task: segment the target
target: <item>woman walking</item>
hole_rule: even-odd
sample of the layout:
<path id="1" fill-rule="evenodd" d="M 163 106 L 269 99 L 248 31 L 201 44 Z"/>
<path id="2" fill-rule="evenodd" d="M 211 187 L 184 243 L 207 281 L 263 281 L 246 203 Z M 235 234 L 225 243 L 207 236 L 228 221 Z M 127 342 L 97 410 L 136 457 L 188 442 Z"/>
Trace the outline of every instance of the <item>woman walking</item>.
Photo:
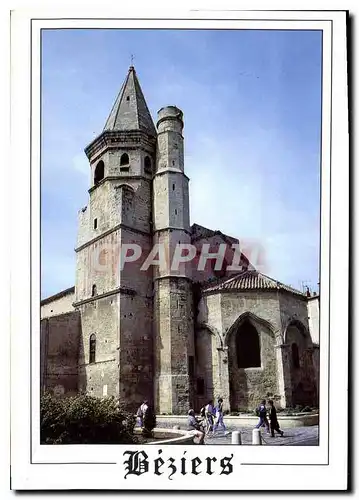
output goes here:
<path id="1" fill-rule="evenodd" d="M 219 397 L 218 402 L 216 408 L 216 421 L 213 430 L 213 434 L 216 432 L 220 424 L 221 428 L 222 426 L 223 432 L 226 432 L 226 427 L 224 423 L 223 416 L 223 399 Z"/>

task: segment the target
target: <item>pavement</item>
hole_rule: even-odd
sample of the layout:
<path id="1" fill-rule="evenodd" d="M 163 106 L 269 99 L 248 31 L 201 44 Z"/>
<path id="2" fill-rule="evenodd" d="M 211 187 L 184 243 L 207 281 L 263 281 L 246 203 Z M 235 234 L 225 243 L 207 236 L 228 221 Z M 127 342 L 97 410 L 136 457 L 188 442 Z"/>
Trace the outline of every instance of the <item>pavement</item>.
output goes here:
<path id="1" fill-rule="evenodd" d="M 274 438 L 264 430 L 261 430 L 262 442 L 263 445 L 278 446 L 315 446 L 319 445 L 319 426 L 304 426 L 306 427 L 285 428 L 283 437 L 276 433 Z M 214 436 L 208 434 L 205 440 L 205 444 L 212 445 L 231 445 L 232 435 L 231 429 L 226 434 L 219 430 Z M 241 432 L 241 437 L 242 445 L 252 445 L 252 434 L 253 428 L 247 428 L 233 429 Z"/>
<path id="2" fill-rule="evenodd" d="M 307 426 L 288 428 L 283 429 L 284 435 L 283 437 L 276 433 L 273 439 L 270 434 L 267 434 L 266 429 L 261 428 L 262 444 L 264 445 L 277 446 L 319 446 L 319 425 Z M 228 426 L 225 434 L 222 430 L 218 430 L 214 436 L 210 434 L 205 437 L 205 444 L 212 445 L 227 445 L 231 444 L 232 436 L 232 431 L 241 431 L 241 437 L 242 445 L 252 445 L 252 435 L 253 427 L 241 427 Z M 161 427 L 173 428 L 176 423 L 172 421 L 167 424 L 161 422 Z M 186 429 L 178 421 L 178 426 L 182 429 Z"/>

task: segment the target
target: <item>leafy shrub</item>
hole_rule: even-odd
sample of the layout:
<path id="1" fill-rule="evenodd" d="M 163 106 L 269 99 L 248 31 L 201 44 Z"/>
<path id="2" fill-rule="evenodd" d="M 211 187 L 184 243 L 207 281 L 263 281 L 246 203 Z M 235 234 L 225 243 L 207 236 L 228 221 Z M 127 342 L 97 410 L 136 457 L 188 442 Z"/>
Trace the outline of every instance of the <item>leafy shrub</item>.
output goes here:
<path id="1" fill-rule="evenodd" d="M 136 438 L 132 435 L 135 424 L 135 417 L 123 409 L 119 403 L 113 397 L 99 398 L 83 395 L 67 398 L 57 398 L 47 392 L 41 397 L 40 406 L 40 436 L 42 444 L 125 444 L 136 443 Z"/>

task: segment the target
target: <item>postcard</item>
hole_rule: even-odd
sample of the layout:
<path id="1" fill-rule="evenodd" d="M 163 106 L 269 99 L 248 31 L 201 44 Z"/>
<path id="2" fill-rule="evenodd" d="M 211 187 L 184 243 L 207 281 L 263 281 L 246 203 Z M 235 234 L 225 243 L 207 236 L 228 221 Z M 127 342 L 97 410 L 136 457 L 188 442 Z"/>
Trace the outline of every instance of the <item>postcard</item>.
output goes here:
<path id="1" fill-rule="evenodd" d="M 10 224 L 23 228 L 13 241 L 11 352 L 12 465 L 11 484 L 13 490 L 347 490 L 348 340 L 348 220 L 349 172 L 346 11 L 214 11 L 152 12 L 109 11 L 99 6 L 96 15 L 54 9 L 14 10 L 11 17 L 12 54 L 11 103 L 12 198 L 17 201 Z"/>

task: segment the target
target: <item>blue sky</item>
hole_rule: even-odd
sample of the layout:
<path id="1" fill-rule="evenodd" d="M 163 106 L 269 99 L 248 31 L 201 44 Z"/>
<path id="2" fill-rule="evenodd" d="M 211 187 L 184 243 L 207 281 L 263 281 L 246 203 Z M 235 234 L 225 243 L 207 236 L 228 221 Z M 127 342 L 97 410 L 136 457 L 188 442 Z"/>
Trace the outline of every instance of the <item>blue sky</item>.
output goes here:
<path id="1" fill-rule="evenodd" d="M 298 289 L 305 280 L 316 290 L 319 277 L 320 167 L 321 33 L 316 31 L 198 30 L 44 30 L 42 36 L 42 83 L 41 248 L 42 298 L 75 284 L 75 248 L 77 229 L 77 211 L 87 204 L 90 181 L 90 168 L 83 150 L 101 131 L 134 56 L 134 65 L 149 108 L 155 123 L 157 111 L 163 106 L 173 104 L 184 110 L 185 170 L 190 179 L 190 199 L 191 221 L 226 233 L 250 244 L 258 242 L 265 251 L 265 273 Z"/>

